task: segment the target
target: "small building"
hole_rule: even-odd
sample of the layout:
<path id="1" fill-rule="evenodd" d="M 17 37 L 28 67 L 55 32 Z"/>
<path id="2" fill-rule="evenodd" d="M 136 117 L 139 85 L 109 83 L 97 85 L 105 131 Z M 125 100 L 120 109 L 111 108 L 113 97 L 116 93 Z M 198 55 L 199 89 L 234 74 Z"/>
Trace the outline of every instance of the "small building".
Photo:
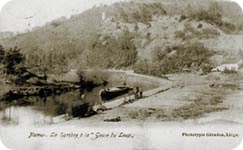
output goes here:
<path id="1" fill-rule="evenodd" d="M 241 63 L 242 65 L 242 60 L 237 63 L 233 64 L 223 64 L 219 66 L 217 66 L 217 67 L 212 69 L 212 72 L 217 72 L 230 71 L 234 71 L 238 72 L 240 68 Z"/>

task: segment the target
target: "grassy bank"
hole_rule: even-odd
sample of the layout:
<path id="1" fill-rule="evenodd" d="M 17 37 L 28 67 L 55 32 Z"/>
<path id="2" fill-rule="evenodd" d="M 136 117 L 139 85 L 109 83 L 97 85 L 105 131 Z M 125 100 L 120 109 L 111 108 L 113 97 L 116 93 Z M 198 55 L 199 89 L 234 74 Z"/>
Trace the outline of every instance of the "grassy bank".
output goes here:
<path id="1" fill-rule="evenodd" d="M 194 99 L 192 100 L 191 104 L 187 105 L 184 105 L 177 108 L 175 108 L 170 111 L 169 111 L 164 108 L 142 108 L 131 110 L 128 111 L 128 117 L 132 119 L 141 120 L 150 120 L 171 121 L 175 121 L 191 119 L 195 119 L 201 117 L 206 114 L 214 112 L 218 112 L 223 111 L 229 109 L 223 105 L 219 105 L 223 103 L 222 98 L 223 96 L 218 93 L 216 93 L 211 95 L 205 96 L 198 96 Z"/>
<path id="2" fill-rule="evenodd" d="M 242 90 L 241 81 L 241 74 L 230 74 L 230 75 L 222 73 L 212 73 L 208 75 L 203 75 L 188 73 L 183 74 L 172 74 L 168 76 L 173 85 L 171 89 L 159 92 L 150 96 L 145 97 L 136 101 L 130 101 L 124 105 L 108 111 L 103 114 L 97 115 L 96 119 L 100 119 L 115 118 L 120 115 L 121 121 L 140 121 L 146 122 L 167 121 L 176 121 L 195 120 L 206 117 L 211 116 L 208 114 L 216 113 L 225 114 L 224 111 L 231 111 L 231 109 L 225 100 L 227 96 L 235 92 L 239 92 Z"/>

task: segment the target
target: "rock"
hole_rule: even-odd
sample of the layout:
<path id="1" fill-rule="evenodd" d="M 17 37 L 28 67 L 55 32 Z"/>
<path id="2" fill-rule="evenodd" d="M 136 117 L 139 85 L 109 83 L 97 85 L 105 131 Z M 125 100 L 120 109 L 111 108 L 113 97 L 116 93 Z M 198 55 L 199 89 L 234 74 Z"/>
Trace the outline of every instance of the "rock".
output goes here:
<path id="1" fill-rule="evenodd" d="M 106 119 L 103 121 L 108 122 L 120 122 L 121 120 L 120 116 L 118 116 L 118 117 L 110 119 Z"/>

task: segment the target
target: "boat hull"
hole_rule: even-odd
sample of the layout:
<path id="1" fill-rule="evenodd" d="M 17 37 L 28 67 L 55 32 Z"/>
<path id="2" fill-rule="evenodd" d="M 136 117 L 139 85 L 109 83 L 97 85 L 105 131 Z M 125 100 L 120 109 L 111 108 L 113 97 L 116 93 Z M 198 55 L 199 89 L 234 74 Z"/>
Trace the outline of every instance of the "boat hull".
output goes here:
<path id="1" fill-rule="evenodd" d="M 126 87 L 115 87 L 117 88 L 108 89 L 101 91 L 100 95 L 103 101 L 104 100 L 110 100 L 115 98 L 124 94 L 127 94 L 131 89 L 132 91 L 132 88 Z"/>

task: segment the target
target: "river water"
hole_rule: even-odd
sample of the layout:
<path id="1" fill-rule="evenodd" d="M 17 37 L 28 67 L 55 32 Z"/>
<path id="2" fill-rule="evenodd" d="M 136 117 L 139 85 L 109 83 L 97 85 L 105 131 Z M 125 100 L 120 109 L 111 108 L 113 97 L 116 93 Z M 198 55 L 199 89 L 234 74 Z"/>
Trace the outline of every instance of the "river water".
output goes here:
<path id="1" fill-rule="evenodd" d="M 32 97 L 25 97 L 21 99 L 17 100 L 19 104 L 11 104 L 5 105 L 5 109 L 0 112 L 0 123 L 5 124 L 14 124 L 18 125 L 23 124 L 50 124 L 66 120 L 67 119 L 65 114 L 71 113 L 73 106 L 77 106 L 88 103 L 91 107 L 96 104 L 103 103 L 99 95 L 99 91 L 104 88 L 107 88 L 121 85 L 121 81 L 114 82 L 114 81 L 109 83 L 109 84 L 105 86 L 101 86 L 94 88 L 90 90 L 77 90 L 59 95 L 55 95 L 47 97 L 40 97 L 36 96 Z M 129 82 L 129 86 L 133 87 L 138 85 L 144 90 L 152 89 L 156 86 L 152 84 L 137 82 Z"/>
<path id="2" fill-rule="evenodd" d="M 78 90 L 66 93 L 59 95 L 55 95 L 47 97 L 26 97 L 17 101 L 22 101 L 22 104 L 13 104 L 6 106 L 6 108 L 0 112 L 0 115 L 2 123 L 19 124 L 50 124 L 58 121 L 54 120 L 58 116 L 70 113 L 71 109 L 73 105 L 81 105 L 85 103 L 89 103 L 91 106 L 100 101 L 98 94 L 98 91 L 103 87 L 98 87 L 100 88 L 96 88 L 91 91 L 82 91 Z M 81 96 L 84 95 L 86 96 Z"/>

